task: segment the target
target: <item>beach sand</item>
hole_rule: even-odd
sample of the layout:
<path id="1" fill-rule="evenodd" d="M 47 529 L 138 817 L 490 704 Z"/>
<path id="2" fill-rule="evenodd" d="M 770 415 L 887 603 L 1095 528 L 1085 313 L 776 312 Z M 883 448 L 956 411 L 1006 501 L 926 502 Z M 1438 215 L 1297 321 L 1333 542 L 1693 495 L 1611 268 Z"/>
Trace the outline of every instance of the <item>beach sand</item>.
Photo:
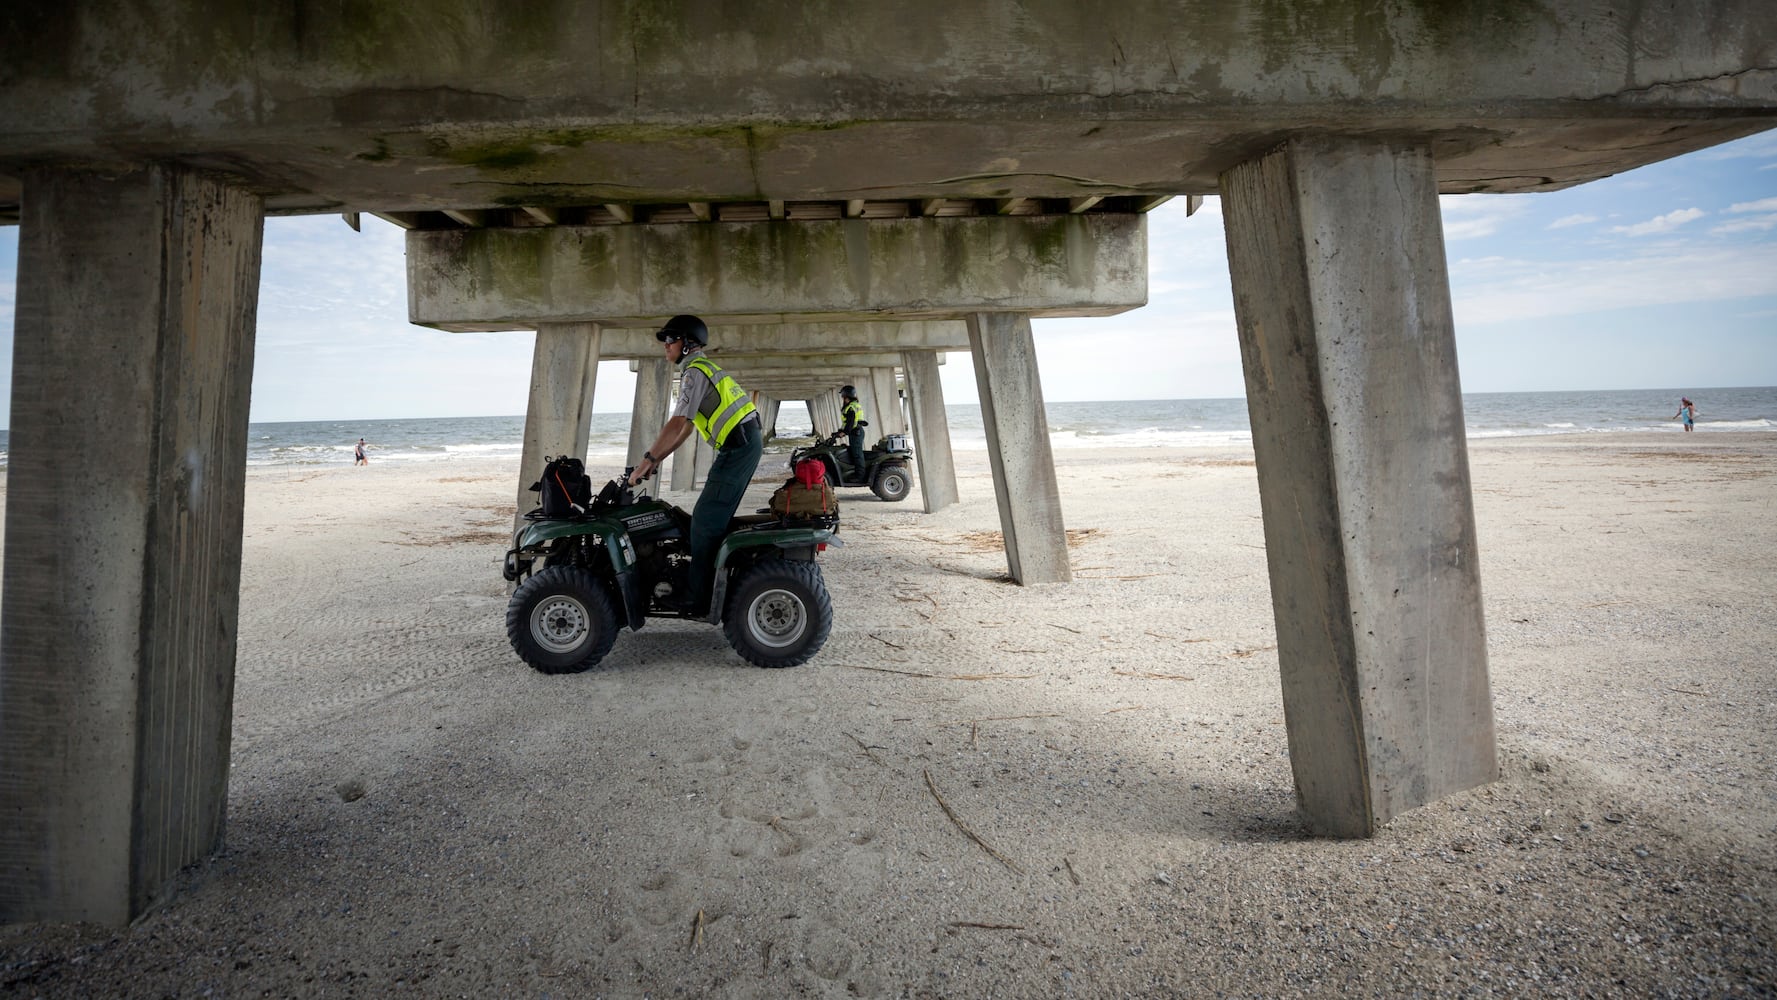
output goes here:
<path id="1" fill-rule="evenodd" d="M 1500 780 L 1401 816 L 1369 841 L 1309 839 L 1295 815 L 1255 472 L 1246 449 L 1057 453 L 1075 580 L 1066 586 L 1008 584 L 985 453 L 958 452 L 961 504 L 933 515 L 846 490 L 842 547 L 821 557 L 836 609 L 832 638 L 811 664 L 781 671 L 745 665 L 713 627 L 663 621 L 624 635 L 595 671 L 551 678 L 528 670 L 507 646 L 502 562 L 517 470 L 500 463 L 255 470 L 250 474 L 226 850 L 181 878 L 169 903 L 125 930 L 31 925 L 0 930 L 0 994 L 11 996 L 1064 997 L 1415 995 L 1723 997 L 1777 993 L 1777 711 L 1777 434 L 1504 438 L 1470 443 L 1500 757 Z M 761 472 L 759 506 L 782 470 Z"/>

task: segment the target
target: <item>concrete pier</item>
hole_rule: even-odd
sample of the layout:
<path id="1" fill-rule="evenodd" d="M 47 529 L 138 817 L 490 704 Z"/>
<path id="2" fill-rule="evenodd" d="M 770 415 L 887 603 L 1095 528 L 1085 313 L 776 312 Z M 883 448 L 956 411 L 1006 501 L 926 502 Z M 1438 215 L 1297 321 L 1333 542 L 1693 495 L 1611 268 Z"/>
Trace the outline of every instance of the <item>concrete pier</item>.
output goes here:
<path id="1" fill-rule="evenodd" d="M 958 502 L 959 496 L 937 354 L 929 351 L 908 351 L 903 356 L 910 406 L 915 461 L 925 512 L 932 513 Z"/>
<path id="2" fill-rule="evenodd" d="M 662 356 L 638 360 L 636 386 L 633 400 L 626 464 L 632 467 L 640 463 L 642 455 L 649 449 L 665 422 L 672 395 L 672 367 Z"/>
<path id="3" fill-rule="evenodd" d="M 600 330 L 596 323 L 539 323 L 535 342 L 517 492 L 517 526 L 522 525 L 524 513 L 541 504 L 541 494 L 530 492 L 529 486 L 538 481 L 548 459 L 566 455 L 585 460 L 589 441 L 591 415 L 598 371 Z"/>
<path id="4" fill-rule="evenodd" d="M 28 172 L 20 240 L 0 650 L 0 922 L 47 920 L 124 924 L 156 904 L 178 870 L 222 846 L 228 777 L 248 414 L 260 257 L 262 203 L 257 197 L 224 181 L 172 167 Z"/>
<path id="5" fill-rule="evenodd" d="M 173 871 L 219 844 L 226 784 L 245 435 L 261 213 L 376 213 L 408 229 L 410 319 L 452 330 L 646 328 L 682 311 L 721 325 L 968 320 L 1011 575 L 1024 583 L 1069 577 L 1029 317 L 1107 315 L 1146 304 L 1146 209 L 1163 198 L 1222 190 L 1269 547 L 1292 756 L 1309 821 L 1328 833 L 1364 835 L 1401 810 L 1493 776 L 1491 709 L 1436 193 L 1557 190 L 1777 126 L 1777 8 L 1767 0 L 1699 0 L 1675 13 L 1633 0 L 1467 5 L 1283 5 L 992 3 L 956 19 L 949 4 L 827 5 L 814 34 L 800 6 L 589 5 L 585 8 L 470 2 L 428 22 L 420 45 L 407 18 L 327 18 L 305 3 L 222 17 L 218 3 L 27 4 L 0 35 L 0 223 L 22 220 L 0 655 L 0 922 L 48 917 L 124 923 L 156 899 Z M 579 334 L 541 332 L 524 476 L 546 452 L 582 452 L 593 377 L 583 357 L 553 357 Z M 916 353 L 947 348 L 861 325 L 828 332 L 826 350 L 906 352 L 928 510 L 955 501 L 934 371 Z M 819 431 L 838 424 L 830 392 L 808 402 Z M 158 165 L 226 164 L 228 183 Z M 1419 137 L 1405 142 L 1283 138 L 1341 133 Z M 807 367 L 771 391 L 816 395 Z M 694 444 L 673 462 L 690 486 Z"/>
<path id="6" fill-rule="evenodd" d="M 1029 316 L 1017 313 L 978 313 L 967 316 L 978 389 L 1010 575 L 1019 584 L 1062 582 L 1072 579 L 1064 527 Z"/>
<path id="7" fill-rule="evenodd" d="M 755 393 L 755 405 L 760 413 L 764 440 L 768 443 L 776 436 L 777 418 L 780 406 L 780 401 L 772 396 L 762 393 Z"/>
<path id="8" fill-rule="evenodd" d="M 872 424 L 867 433 L 867 445 L 887 434 L 906 434 L 906 428 L 895 369 L 887 366 L 870 368 L 870 380 L 876 404 L 875 415 L 870 417 Z"/>
<path id="9" fill-rule="evenodd" d="M 1223 175 L 1222 186 L 1227 241 L 1261 496 L 1292 764 L 1305 817 L 1314 830 L 1339 836 L 1367 836 L 1400 812 L 1497 777 L 1478 562 L 1449 290 L 1432 158 L 1426 146 L 1368 139 L 1300 139 Z"/>

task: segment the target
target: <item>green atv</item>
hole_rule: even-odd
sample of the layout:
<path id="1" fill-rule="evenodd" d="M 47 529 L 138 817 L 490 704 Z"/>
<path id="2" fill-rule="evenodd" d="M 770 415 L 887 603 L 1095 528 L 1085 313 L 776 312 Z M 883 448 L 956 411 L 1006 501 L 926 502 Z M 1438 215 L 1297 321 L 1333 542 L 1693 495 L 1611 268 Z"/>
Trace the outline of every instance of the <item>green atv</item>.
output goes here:
<path id="1" fill-rule="evenodd" d="M 517 584 L 506 613 L 507 635 L 520 658 L 540 672 L 552 674 L 586 671 L 611 650 L 622 625 L 638 631 L 650 616 L 721 623 L 727 640 L 745 660 L 762 667 L 788 667 L 806 662 L 820 650 L 832 627 L 832 603 L 815 556 L 829 545 L 839 546 L 837 514 L 790 520 L 771 513 L 734 517 L 718 550 L 709 605 L 700 608 L 687 594 L 690 514 L 673 505 L 629 489 L 627 469 L 573 515 L 547 518 L 540 509 L 529 512 L 505 558 L 504 578 Z"/>
<path id="2" fill-rule="evenodd" d="M 810 446 L 793 450 L 790 462 L 792 469 L 799 462 L 806 459 L 818 460 L 825 468 L 829 486 L 867 486 L 884 502 L 900 502 L 909 495 L 912 483 L 909 462 L 913 453 L 906 435 L 894 434 L 884 436 L 871 448 L 864 453 L 864 467 L 858 470 L 852 466 L 846 433 L 842 429 L 817 440 Z"/>

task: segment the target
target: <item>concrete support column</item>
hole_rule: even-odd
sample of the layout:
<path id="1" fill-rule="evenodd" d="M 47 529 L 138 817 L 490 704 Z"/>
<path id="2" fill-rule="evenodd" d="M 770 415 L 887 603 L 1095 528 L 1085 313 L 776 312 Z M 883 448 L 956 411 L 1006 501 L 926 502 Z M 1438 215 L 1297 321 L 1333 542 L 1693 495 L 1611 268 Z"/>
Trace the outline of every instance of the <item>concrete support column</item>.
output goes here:
<path id="1" fill-rule="evenodd" d="M 244 189 L 181 168 L 151 167 L 116 171 L 46 170 L 26 173 L 19 244 L 3 595 L 0 599 L 0 922 L 85 921 L 121 926 L 159 901 L 177 871 L 220 848 L 224 833 L 238 611 L 247 428 L 262 231 L 261 201 Z"/>
<path id="2" fill-rule="evenodd" d="M 891 434 L 905 434 L 907 430 L 894 368 L 890 367 L 875 367 L 869 371 L 869 381 L 875 397 L 877 409 L 871 416 L 873 433 L 867 436 L 872 440 Z"/>
<path id="3" fill-rule="evenodd" d="M 829 389 L 823 392 L 810 402 L 811 421 L 817 437 L 833 433 L 839 425 L 838 407 L 836 390 Z"/>
<path id="4" fill-rule="evenodd" d="M 911 412 L 915 459 L 925 512 L 932 513 L 957 502 L 959 497 L 946 411 L 936 352 L 926 351 L 909 352 L 903 355 Z"/>
<path id="5" fill-rule="evenodd" d="M 663 357 L 639 360 L 627 452 L 627 464 L 632 467 L 640 463 L 642 455 L 650 448 L 665 422 L 671 397 L 671 366 Z"/>
<path id="6" fill-rule="evenodd" d="M 1402 811 L 1496 778 L 1497 767 L 1474 522 L 1449 291 L 1433 162 L 1424 145 L 1371 139 L 1318 138 L 1293 142 L 1260 159 L 1235 167 L 1221 177 L 1227 241 L 1261 496 L 1291 758 L 1300 802 L 1311 829 L 1336 836 L 1367 836 Z"/>
<path id="7" fill-rule="evenodd" d="M 860 376 L 851 376 L 850 382 L 854 387 L 863 410 L 865 420 L 871 425 L 865 429 L 865 446 L 867 450 L 881 433 L 881 427 L 884 421 L 882 414 L 883 408 L 876 394 L 874 383 L 869 373 L 868 369 Z M 840 399 L 840 426 L 843 426 L 843 399 Z"/>
<path id="8" fill-rule="evenodd" d="M 1020 313 L 972 313 L 966 319 L 1011 578 L 1021 584 L 1064 582 L 1071 579 L 1065 532 L 1029 315 Z"/>
<path id="9" fill-rule="evenodd" d="M 695 489 L 704 482 L 713 463 L 714 451 L 699 433 L 694 432 L 675 451 L 671 457 L 670 488 L 676 491 L 687 491 Z"/>
<path id="10" fill-rule="evenodd" d="M 817 437 L 820 436 L 820 426 L 818 417 L 816 415 L 816 406 L 817 400 L 811 398 L 803 400 L 804 405 L 809 417 L 810 423 L 810 434 Z"/>
<path id="11" fill-rule="evenodd" d="M 761 393 L 755 396 L 755 406 L 759 409 L 764 441 L 769 442 L 776 436 L 776 423 L 780 405 L 779 400 Z"/>
<path id="12" fill-rule="evenodd" d="M 539 323 L 535 344 L 517 494 L 517 525 L 523 524 L 523 514 L 541 503 L 540 493 L 529 492 L 529 486 L 538 481 L 548 458 L 570 455 L 585 460 L 588 447 L 593 400 L 599 361 L 600 330 L 597 323 Z"/>
<path id="13" fill-rule="evenodd" d="M 674 452 L 671 457 L 670 488 L 676 491 L 686 491 L 694 489 L 703 481 L 703 475 L 713 462 L 713 454 L 708 444 L 694 428 L 690 435 Z"/>
<path id="14" fill-rule="evenodd" d="M 683 491 L 695 488 L 695 450 L 697 446 L 697 437 L 695 433 L 675 450 L 670 460 L 670 475 L 663 476 L 663 480 L 673 491 Z"/>

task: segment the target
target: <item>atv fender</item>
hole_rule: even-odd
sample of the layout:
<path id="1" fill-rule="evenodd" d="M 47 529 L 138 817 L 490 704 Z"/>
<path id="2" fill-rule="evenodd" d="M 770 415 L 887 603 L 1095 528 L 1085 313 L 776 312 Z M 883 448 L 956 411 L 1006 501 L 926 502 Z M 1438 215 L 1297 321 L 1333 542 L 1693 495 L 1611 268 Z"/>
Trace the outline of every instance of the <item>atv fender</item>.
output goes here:
<path id="1" fill-rule="evenodd" d="M 820 544 L 841 548 L 845 543 L 837 537 L 837 528 L 825 526 L 799 526 L 795 527 L 758 527 L 739 530 L 729 534 L 718 549 L 713 575 L 713 592 L 707 619 L 710 623 L 719 623 L 725 603 L 731 558 L 740 550 L 769 546 L 782 550 L 784 557 L 804 561 L 812 561 Z"/>
<path id="2" fill-rule="evenodd" d="M 632 630 L 639 630 L 645 622 L 647 606 L 639 575 L 635 570 L 636 557 L 628 534 L 619 523 L 607 518 L 589 519 L 553 519 L 530 522 L 518 531 L 514 547 L 507 555 L 507 579 L 516 579 L 535 559 L 525 555 L 560 539 L 584 535 L 593 537 L 602 544 L 608 559 L 616 593 L 611 595 L 619 606 L 621 617 Z"/>
<path id="3" fill-rule="evenodd" d="M 646 622 L 646 609 L 640 583 L 639 574 L 629 568 L 615 573 L 615 579 L 625 621 L 632 631 L 639 631 Z"/>

